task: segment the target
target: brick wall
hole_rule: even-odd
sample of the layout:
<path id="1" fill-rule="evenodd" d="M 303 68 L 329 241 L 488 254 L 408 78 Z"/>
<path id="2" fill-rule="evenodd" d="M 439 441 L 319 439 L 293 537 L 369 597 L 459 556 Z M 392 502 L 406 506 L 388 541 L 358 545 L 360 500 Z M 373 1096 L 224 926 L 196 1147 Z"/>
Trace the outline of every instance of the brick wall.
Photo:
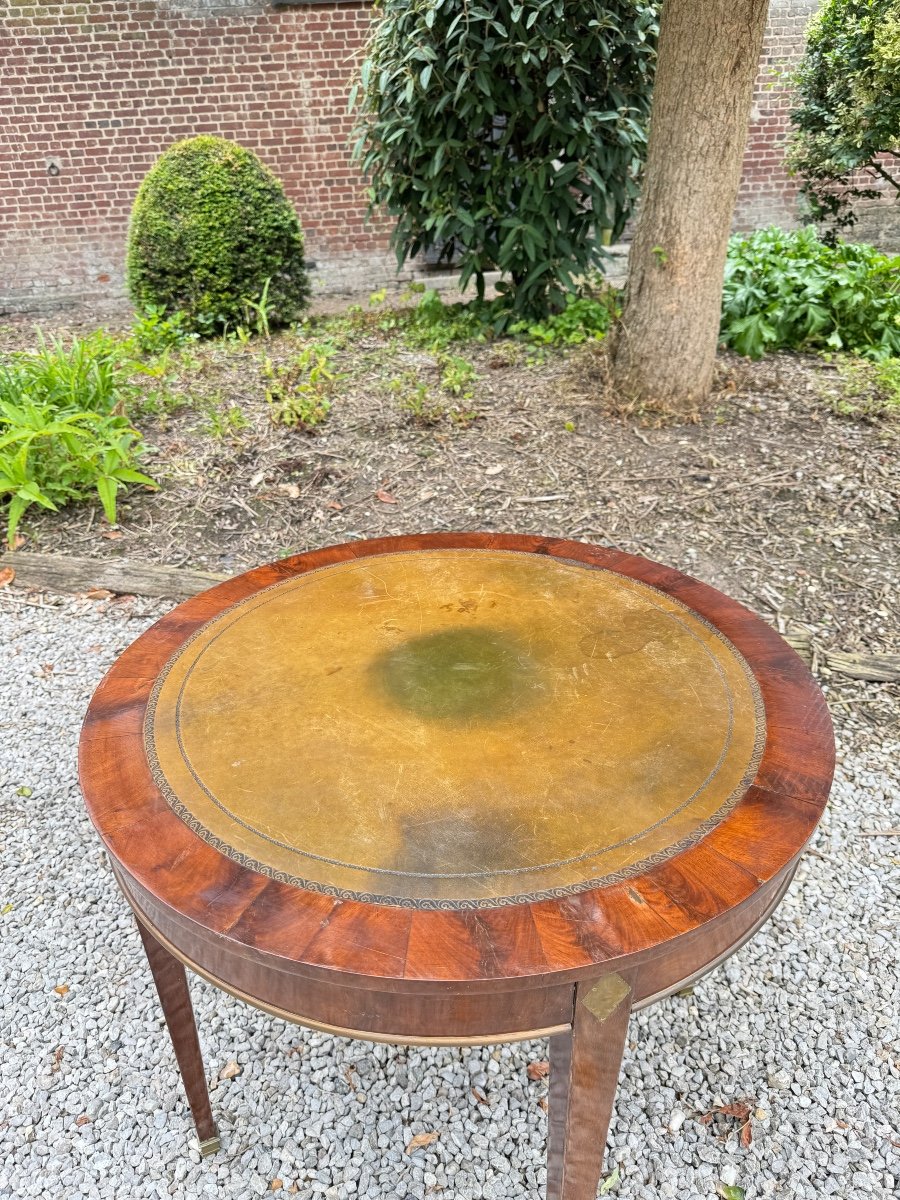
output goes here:
<path id="1" fill-rule="evenodd" d="M 0 20 L 0 113 L 0 305 L 44 307 L 50 301 L 87 296 L 102 298 L 121 293 L 123 246 L 129 211 L 137 186 L 158 155 L 175 140 L 201 132 L 233 137 L 255 150 L 283 181 L 302 218 L 309 252 L 332 287 L 353 283 L 362 259 L 370 279 L 391 271 L 395 260 L 385 252 L 383 231 L 364 226 L 365 200 L 358 173 L 348 158 L 347 81 L 370 27 L 371 5 L 348 2 L 280 9 L 251 0 L 224 5 L 204 0 L 95 0 L 89 3 L 36 3 L 2 0 Z"/>
<path id="2" fill-rule="evenodd" d="M 256 151 L 284 182 L 306 228 L 309 257 L 317 261 L 316 287 L 329 292 L 376 285 L 394 276 L 394 258 L 386 249 L 385 227 L 364 225 L 365 198 L 357 170 L 348 159 L 347 85 L 370 28 L 372 8 L 362 0 L 274 8 L 263 0 L 96 0 L 82 3 L 0 0 L 0 114 L 0 310 L 39 308 L 84 297 L 101 302 L 121 295 L 123 248 L 129 210 L 138 184 L 159 154 L 176 139 L 204 132 L 233 137 Z M 790 100 L 779 76 L 801 54 L 803 31 L 817 0 L 773 0 L 736 218 L 739 227 L 795 222 L 796 189 L 781 166 Z"/>
<path id="3" fill-rule="evenodd" d="M 783 164 L 791 101 L 786 75 L 796 67 L 803 52 L 805 28 L 819 5 L 819 0 L 771 0 L 766 35 L 754 94 L 750 128 L 735 216 L 735 226 L 740 229 L 753 229 L 769 223 L 789 227 L 797 223 L 797 183 L 788 176 Z"/>

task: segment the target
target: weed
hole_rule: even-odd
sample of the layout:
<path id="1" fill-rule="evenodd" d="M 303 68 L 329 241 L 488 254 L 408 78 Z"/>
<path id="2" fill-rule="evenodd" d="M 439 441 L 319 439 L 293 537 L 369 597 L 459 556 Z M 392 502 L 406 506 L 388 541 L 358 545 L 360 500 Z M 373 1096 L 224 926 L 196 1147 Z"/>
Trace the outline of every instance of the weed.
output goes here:
<path id="1" fill-rule="evenodd" d="M 468 399 L 472 398 L 472 386 L 477 378 L 474 366 L 461 356 L 443 355 L 438 358 L 438 364 L 441 371 L 440 383 L 442 388 L 457 397 Z"/>
<path id="2" fill-rule="evenodd" d="M 414 424 L 423 427 L 431 427 L 440 423 L 447 414 L 445 408 L 432 395 L 427 385 L 423 382 L 419 381 L 414 371 L 409 371 L 389 382 L 389 390 L 396 396 L 400 410 L 406 414 Z"/>
<path id="3" fill-rule="evenodd" d="M 246 415 L 238 405 L 231 403 L 222 404 L 220 397 L 208 398 L 204 405 L 207 421 L 203 431 L 219 441 L 227 437 L 232 437 L 250 426 L 250 422 Z"/>
<path id="4" fill-rule="evenodd" d="M 274 422 L 297 428 L 305 432 L 312 432 L 327 419 L 331 409 L 331 402 L 328 398 L 338 377 L 331 366 L 336 350 L 330 342 L 311 342 L 305 346 L 290 364 L 275 367 L 267 357 L 263 365 L 264 375 L 270 382 L 266 389 L 266 397 L 271 407 L 271 415 Z"/>
<path id="5" fill-rule="evenodd" d="M 267 340 L 270 338 L 270 318 L 274 313 L 274 306 L 270 304 L 268 298 L 271 281 L 271 277 L 267 277 L 259 297 L 255 300 L 247 297 L 242 298 L 248 326 Z"/>
<path id="6" fill-rule="evenodd" d="M 900 358 L 891 358 L 875 362 L 850 356 L 839 356 L 834 359 L 837 375 L 838 388 L 824 384 L 819 390 L 820 396 L 836 415 L 872 423 L 900 417 Z"/>
<path id="7" fill-rule="evenodd" d="M 562 310 L 540 322 L 519 322 L 509 327 L 510 334 L 530 342 L 538 347 L 582 344 L 591 340 L 599 340 L 604 337 L 618 312 L 619 306 L 618 294 L 610 287 L 597 296 L 583 296 L 571 297 Z"/>
<path id="8" fill-rule="evenodd" d="M 181 349 L 196 339 L 198 335 L 190 331 L 186 317 L 178 311 L 167 317 L 165 306 L 151 304 L 135 316 L 126 346 L 131 352 L 150 358 L 154 358 L 174 349 Z"/>

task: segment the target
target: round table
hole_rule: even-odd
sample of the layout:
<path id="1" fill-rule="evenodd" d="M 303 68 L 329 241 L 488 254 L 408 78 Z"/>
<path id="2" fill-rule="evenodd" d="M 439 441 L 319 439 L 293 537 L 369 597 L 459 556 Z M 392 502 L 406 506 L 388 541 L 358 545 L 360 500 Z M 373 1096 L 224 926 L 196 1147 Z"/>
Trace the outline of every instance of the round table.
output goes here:
<path id="1" fill-rule="evenodd" d="M 550 1036 L 548 1198 L 594 1200 L 630 1011 L 681 989 L 728 956 L 760 927 L 781 899 L 826 803 L 833 769 L 833 736 L 823 697 L 803 663 L 774 631 L 740 604 L 675 570 L 611 549 L 551 538 L 462 533 L 421 535 L 351 543 L 300 555 L 249 572 L 180 604 L 123 652 L 92 698 L 82 733 L 79 774 L 87 807 L 138 922 L 204 1153 L 218 1147 L 184 966 L 245 1001 L 299 1024 L 345 1036 L 400 1043 L 473 1044 Z"/>

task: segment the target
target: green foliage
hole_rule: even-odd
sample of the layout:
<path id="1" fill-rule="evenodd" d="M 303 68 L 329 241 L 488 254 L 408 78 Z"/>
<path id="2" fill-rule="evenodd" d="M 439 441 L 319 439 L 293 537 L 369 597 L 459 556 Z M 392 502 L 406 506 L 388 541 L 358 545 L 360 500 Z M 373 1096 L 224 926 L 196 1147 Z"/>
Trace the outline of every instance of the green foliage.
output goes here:
<path id="1" fill-rule="evenodd" d="M 238 404 L 223 402 L 219 396 L 215 396 L 208 399 L 203 406 L 206 413 L 205 433 L 218 440 L 235 436 L 250 426 L 250 421 Z"/>
<path id="2" fill-rule="evenodd" d="M 373 207 L 384 206 L 397 220 L 392 239 L 400 265 L 426 247 L 459 257 L 461 286 L 473 278 L 483 299 L 486 273 L 497 268 L 507 274 L 505 301 L 494 317 L 540 320 L 560 307 L 576 276 L 601 262 L 603 238 L 620 234 L 638 193 L 637 175 L 644 155 L 657 30 L 656 10 L 650 0 L 588 0 L 575 6 L 562 0 L 503 0 L 486 6 L 464 0 L 384 0 L 382 18 L 376 26 L 351 104 L 361 97 L 356 153 L 369 180 Z"/>
<path id="3" fill-rule="evenodd" d="M 618 312 L 617 294 L 612 288 L 600 297 L 584 296 L 571 296 L 561 312 L 552 315 L 541 322 L 517 322 L 510 327 L 509 332 L 539 345 L 574 345 L 603 338 Z"/>
<path id="4" fill-rule="evenodd" d="M 837 387 L 826 386 L 821 389 L 821 396 L 836 414 L 856 420 L 873 423 L 891 419 L 900 419 L 900 358 L 885 359 L 876 362 L 842 355 L 834 360 L 837 376 Z"/>
<path id="5" fill-rule="evenodd" d="M 900 257 L 886 257 L 870 245 L 841 243 L 833 245 L 821 241 L 812 227 L 788 233 L 772 227 L 744 236 L 735 236 L 730 240 L 725 276 L 720 339 L 739 353 L 757 359 L 765 352 L 782 349 L 846 351 L 878 361 L 900 355 Z"/>
<path id="6" fill-rule="evenodd" d="M 494 334 L 494 310 L 491 303 L 476 300 L 468 303 L 445 304 L 436 290 L 428 290 L 422 296 L 416 307 L 408 313 L 404 330 L 405 340 L 412 346 L 437 352 L 447 350 L 451 345 L 459 343 L 484 341 Z"/>
<path id="7" fill-rule="evenodd" d="M 456 397 L 471 398 L 473 394 L 472 389 L 477 377 L 474 367 L 464 357 L 451 355 L 442 355 L 438 363 L 441 373 L 440 382 L 443 389 Z"/>
<path id="8" fill-rule="evenodd" d="M 260 331 L 298 319 L 309 293 L 301 225 L 279 182 L 251 151 L 225 139 L 202 135 L 176 144 L 163 154 L 143 181 L 134 204 L 128 236 L 127 273 L 129 290 L 136 307 L 145 312 L 151 305 L 182 314 L 188 328 L 203 334 L 214 334 L 234 324 L 255 324 Z"/>
<path id="9" fill-rule="evenodd" d="M 397 400 L 399 409 L 407 415 L 413 424 L 422 427 L 430 427 L 440 424 L 447 414 L 446 407 L 433 396 L 427 384 L 419 379 L 414 371 L 406 371 L 401 376 L 390 381 L 389 388 Z"/>
<path id="10" fill-rule="evenodd" d="M 73 338 L 68 347 L 59 341 L 41 342 L 35 352 L 17 355 L 0 367 L 0 495 L 7 505 L 7 539 L 11 545 L 21 518 L 33 503 L 51 510 L 96 493 L 111 524 L 115 519 L 118 490 L 131 482 L 154 486 L 152 480 L 134 468 L 143 449 L 142 438 L 125 417 L 125 405 L 135 392 L 129 380 L 131 365 L 124 356 L 121 346 L 101 331 L 84 339 Z"/>
<path id="11" fill-rule="evenodd" d="M 305 432 L 312 432 L 327 419 L 331 409 L 331 401 L 327 398 L 333 390 L 337 377 L 333 369 L 334 346 L 326 342 L 310 342 L 289 364 L 276 366 L 267 358 L 264 363 L 264 376 L 271 381 L 266 389 L 266 397 L 271 407 L 272 420 L 276 423 L 298 428 Z"/>
<path id="12" fill-rule="evenodd" d="M 159 356 L 170 350 L 180 350 L 196 338 L 196 334 L 190 332 L 185 314 L 178 311 L 167 317 L 165 306 L 151 304 L 143 312 L 136 315 L 132 323 L 129 343 L 138 354 L 152 358 Z"/>
<path id="13" fill-rule="evenodd" d="M 803 191 L 814 219 L 831 222 L 833 232 L 854 223 L 853 203 L 881 194 L 870 186 L 879 179 L 900 194 L 900 176 L 895 169 L 900 147 L 900 0 L 827 0 L 810 25 L 805 55 L 794 79 L 798 103 L 791 116 L 795 131 L 789 150 L 788 165 L 803 178 Z"/>

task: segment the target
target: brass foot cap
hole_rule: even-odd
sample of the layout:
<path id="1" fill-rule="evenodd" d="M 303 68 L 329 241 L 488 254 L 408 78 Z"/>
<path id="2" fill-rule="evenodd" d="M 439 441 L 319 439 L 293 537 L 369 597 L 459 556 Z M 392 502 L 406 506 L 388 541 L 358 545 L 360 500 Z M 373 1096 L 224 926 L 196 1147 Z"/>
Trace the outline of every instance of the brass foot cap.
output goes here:
<path id="1" fill-rule="evenodd" d="M 217 1135 L 205 1140 L 200 1142 L 199 1148 L 202 1157 L 206 1157 L 216 1153 L 221 1147 L 220 1137 Z"/>

